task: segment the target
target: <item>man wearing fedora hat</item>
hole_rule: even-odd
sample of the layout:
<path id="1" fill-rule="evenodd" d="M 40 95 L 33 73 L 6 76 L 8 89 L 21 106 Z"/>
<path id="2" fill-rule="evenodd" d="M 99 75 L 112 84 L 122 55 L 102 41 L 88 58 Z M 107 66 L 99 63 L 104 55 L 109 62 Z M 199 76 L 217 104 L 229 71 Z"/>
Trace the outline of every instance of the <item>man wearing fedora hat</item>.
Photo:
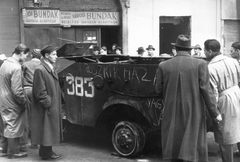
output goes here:
<path id="1" fill-rule="evenodd" d="M 42 56 L 40 52 L 40 49 L 33 49 L 31 53 L 30 52 L 31 60 L 27 61 L 22 64 L 23 78 L 23 85 L 25 93 L 26 93 L 29 100 L 31 103 L 32 97 L 32 93 L 33 81 L 33 77 L 35 69 L 39 66 L 41 62 L 40 60 Z M 27 116 L 26 117 L 26 131 L 24 135 L 24 139 L 28 142 L 28 138 L 30 135 L 30 125 L 31 109 L 31 105 L 26 111 Z M 31 148 L 38 147 L 35 145 L 31 145 Z"/>
<path id="2" fill-rule="evenodd" d="M 139 47 L 137 51 L 139 57 L 140 56 L 144 56 L 144 53 L 145 51 L 143 47 Z"/>
<path id="3" fill-rule="evenodd" d="M 194 162 L 199 161 L 208 161 L 208 157 L 206 131 L 205 103 L 208 110 L 212 118 L 216 119 L 218 121 L 222 121 L 221 116 L 217 108 L 217 103 L 214 94 L 210 89 L 209 76 L 207 64 L 204 60 L 198 59 L 191 57 L 191 51 L 193 47 L 191 45 L 191 40 L 189 36 L 180 34 L 175 43 L 170 43 L 176 47 L 177 55 L 171 59 L 160 63 L 157 69 L 156 76 L 156 91 L 159 97 L 163 99 L 164 107 L 161 126 L 162 150 L 163 158 L 173 161 L 190 161 Z"/>
<path id="4" fill-rule="evenodd" d="M 57 52 L 55 47 L 51 45 L 47 45 L 41 50 L 42 58 L 41 63 L 36 69 L 34 73 L 32 93 L 32 100 L 31 123 L 31 140 L 32 144 L 40 144 L 39 152 L 39 156 L 44 160 L 52 160 L 61 159 L 62 156 L 52 151 L 52 146 L 59 144 L 62 139 L 62 124 L 61 93 L 58 76 L 54 67 L 57 60 Z"/>
<path id="5" fill-rule="evenodd" d="M 196 57 L 202 57 L 201 51 L 202 49 L 199 44 L 196 44 L 194 47 L 194 52 L 193 56 Z"/>
<path id="6" fill-rule="evenodd" d="M 150 57 L 154 56 L 154 54 L 155 48 L 151 45 L 149 45 L 146 49 L 148 52 L 148 56 L 152 56 Z"/>

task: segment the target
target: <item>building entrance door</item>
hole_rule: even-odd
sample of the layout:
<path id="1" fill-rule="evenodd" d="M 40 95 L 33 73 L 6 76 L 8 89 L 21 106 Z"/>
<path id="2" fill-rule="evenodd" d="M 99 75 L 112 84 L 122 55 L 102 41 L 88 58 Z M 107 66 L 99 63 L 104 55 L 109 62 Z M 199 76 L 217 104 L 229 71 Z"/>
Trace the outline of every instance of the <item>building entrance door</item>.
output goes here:
<path id="1" fill-rule="evenodd" d="M 167 53 L 167 54 L 171 54 L 172 52 L 172 47 L 171 43 L 175 43 L 178 36 L 178 35 L 182 34 L 191 35 L 190 21 L 191 17 L 189 16 L 161 16 L 160 19 L 160 42 L 159 46 L 160 50 L 160 54 Z"/>

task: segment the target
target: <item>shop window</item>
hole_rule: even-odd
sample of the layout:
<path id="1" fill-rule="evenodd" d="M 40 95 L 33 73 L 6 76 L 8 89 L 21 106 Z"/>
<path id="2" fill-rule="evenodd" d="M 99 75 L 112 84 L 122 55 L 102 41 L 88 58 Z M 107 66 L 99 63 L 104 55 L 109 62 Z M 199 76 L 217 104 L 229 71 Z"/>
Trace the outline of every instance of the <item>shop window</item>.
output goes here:
<path id="1" fill-rule="evenodd" d="M 93 43 L 97 43 L 97 31 L 95 30 L 83 30 L 83 42 L 86 43 L 91 43 L 89 42 Z"/>

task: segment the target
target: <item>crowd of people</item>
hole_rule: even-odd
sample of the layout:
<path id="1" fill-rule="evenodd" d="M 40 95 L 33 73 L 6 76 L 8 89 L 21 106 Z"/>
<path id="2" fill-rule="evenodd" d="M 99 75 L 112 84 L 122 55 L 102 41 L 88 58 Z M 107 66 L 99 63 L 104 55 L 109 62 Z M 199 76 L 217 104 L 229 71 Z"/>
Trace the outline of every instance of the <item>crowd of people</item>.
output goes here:
<path id="1" fill-rule="evenodd" d="M 122 53 L 122 49 L 119 45 L 118 47 L 117 44 L 113 44 L 111 49 L 109 51 L 106 46 L 98 47 L 100 46 L 95 46 L 91 47 L 90 45 L 90 50 L 92 50 L 92 54 L 90 51 L 90 55 L 102 55 L 115 54 L 120 55 L 124 54 Z"/>
<path id="2" fill-rule="evenodd" d="M 100 46 L 93 46 L 91 50 L 92 50 L 92 55 L 105 55 L 112 54 L 123 55 L 122 48 L 116 44 L 113 44 L 110 50 L 109 49 L 108 51 L 106 46 L 98 47 Z M 146 49 L 146 51 L 143 47 L 139 47 L 137 50 L 138 57 L 139 56 L 146 56 L 151 57 L 155 56 L 155 52 L 154 54 L 155 48 L 154 49 L 153 45 L 149 45 Z"/>
<path id="3" fill-rule="evenodd" d="M 145 51 L 143 47 L 139 47 L 137 50 L 137 55 L 142 57 L 146 56 L 144 57 L 151 57 L 156 56 L 154 57 L 158 56 L 154 54 L 155 48 L 151 45 L 149 45 L 146 49 Z M 202 49 L 199 44 L 197 44 L 191 49 L 195 50 L 192 52 L 195 52 L 191 55 L 194 57 L 198 57 L 201 58 L 206 56 L 202 53 L 201 52 Z M 176 50 L 175 46 L 172 46 L 172 50 L 171 53 L 167 54 L 167 53 L 160 54 L 160 56 L 176 56 L 177 52 L 176 54 Z M 147 49 L 147 53 L 146 51 Z"/>
<path id="4" fill-rule="evenodd" d="M 6 156 L 10 159 L 19 158 L 28 156 L 27 151 L 27 145 L 30 141 L 32 148 L 39 148 L 39 156 L 44 160 L 52 160 L 61 159 L 62 155 L 54 153 L 52 146 L 59 144 L 62 139 L 62 126 L 61 93 L 58 76 L 55 69 L 54 65 L 57 60 L 57 55 L 56 48 L 50 44 L 41 49 L 33 49 L 31 53 L 30 50 L 25 44 L 18 44 L 14 49 L 11 57 L 6 58 L 0 62 L 1 63 L 0 74 L 0 108 L 0 156 Z M 30 53 L 32 59 L 28 61 L 25 60 Z"/>
<path id="5" fill-rule="evenodd" d="M 163 158 L 173 162 L 178 161 L 196 162 L 199 161 L 208 161 L 207 134 L 207 124 L 206 115 L 208 112 L 212 124 L 215 140 L 219 145 L 223 162 L 233 162 L 233 145 L 236 143 L 240 151 L 240 90 L 239 86 L 240 78 L 239 56 L 240 48 L 240 42 L 233 42 L 231 49 L 231 57 L 223 55 L 220 51 L 221 49 L 220 43 L 215 39 L 209 39 L 204 42 L 204 53 L 208 61 L 201 59 L 196 59 L 195 56 L 200 56 L 199 51 L 203 50 L 199 45 L 191 46 L 191 40 L 189 36 L 181 34 L 177 38 L 176 43 L 171 43 L 173 51 L 175 57 L 171 59 L 161 62 L 158 66 L 156 73 L 156 84 L 155 88 L 159 98 L 163 99 L 164 105 L 161 127 L 161 132 L 162 150 Z M 47 45 L 41 49 L 34 49 L 31 51 L 25 44 L 18 44 L 14 49 L 11 57 L 5 57 L 1 55 L 0 70 L 0 156 L 6 156 L 10 159 L 23 157 L 27 157 L 27 145 L 30 142 L 32 148 L 39 148 L 39 156 L 44 160 L 53 160 L 60 159 L 63 157 L 53 151 L 53 146 L 58 145 L 63 138 L 62 127 L 61 92 L 57 72 L 56 74 L 55 64 L 57 60 L 57 48 L 51 45 Z M 107 55 L 109 52 L 105 46 L 101 47 L 93 46 L 93 55 Z M 123 50 L 114 43 L 110 53 L 121 55 Z M 147 56 L 154 56 L 155 49 L 151 44 L 146 48 L 147 52 Z M 145 50 L 143 47 L 139 47 L 137 51 L 138 55 L 143 57 Z M 31 55 L 31 60 L 26 61 L 27 55 Z M 191 53 L 193 48 L 195 53 L 192 57 Z"/>
<path id="6" fill-rule="evenodd" d="M 233 162 L 233 145 L 240 142 L 240 90 L 238 85 L 240 81 L 240 69 L 238 61 L 230 57 L 223 55 L 220 51 L 221 47 L 219 42 L 215 39 L 209 39 L 204 42 L 204 50 L 208 63 L 202 59 L 197 59 L 191 55 L 191 50 L 195 48 L 201 49 L 199 46 L 191 47 L 191 40 L 189 36 L 185 35 L 179 35 L 175 43 L 172 43 L 176 50 L 176 56 L 169 60 L 160 63 L 157 69 L 156 91 L 159 96 L 164 102 L 164 106 L 161 129 L 162 147 L 163 158 L 175 162 L 186 162 L 208 161 L 208 152 L 206 136 L 207 133 L 206 112 L 208 112 L 212 122 L 215 141 L 219 146 L 223 162 Z"/>

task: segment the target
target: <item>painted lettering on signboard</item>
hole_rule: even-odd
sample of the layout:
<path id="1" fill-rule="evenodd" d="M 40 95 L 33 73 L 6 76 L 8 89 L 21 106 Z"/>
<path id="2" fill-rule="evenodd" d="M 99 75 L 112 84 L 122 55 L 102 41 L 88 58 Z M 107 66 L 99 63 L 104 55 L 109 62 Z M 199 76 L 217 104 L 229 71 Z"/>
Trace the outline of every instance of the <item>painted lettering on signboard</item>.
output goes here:
<path id="1" fill-rule="evenodd" d="M 59 10 L 49 9 L 50 10 L 43 9 L 45 10 L 37 9 L 23 9 L 22 12 L 23 16 L 23 20 L 25 24 L 60 24 L 60 17 Z"/>
<path id="2" fill-rule="evenodd" d="M 77 12 L 61 11 L 60 18 L 61 16 L 61 25 L 68 25 L 66 26 L 73 25 L 119 25 L 119 13 L 117 12 Z"/>
<path id="3" fill-rule="evenodd" d="M 23 8 L 22 13 L 24 24 L 50 24 L 68 26 L 72 26 L 83 25 L 87 26 L 92 25 L 90 26 L 99 25 L 106 25 L 113 26 L 120 25 L 119 14 L 119 12 L 85 12 L 65 11 L 60 11 L 56 9 L 35 9 Z"/>

